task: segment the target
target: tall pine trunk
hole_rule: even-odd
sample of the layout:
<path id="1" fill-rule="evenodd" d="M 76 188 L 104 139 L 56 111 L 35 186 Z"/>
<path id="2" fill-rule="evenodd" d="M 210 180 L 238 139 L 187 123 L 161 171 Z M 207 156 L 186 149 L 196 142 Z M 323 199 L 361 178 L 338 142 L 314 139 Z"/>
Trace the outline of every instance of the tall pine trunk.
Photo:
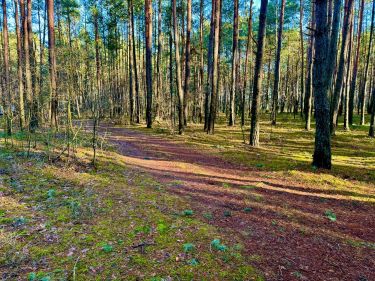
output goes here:
<path id="1" fill-rule="evenodd" d="M 250 0 L 250 5 L 248 21 L 248 28 L 247 43 L 244 68 L 244 73 L 242 94 L 242 98 L 241 119 L 241 126 L 244 126 L 245 122 L 245 104 L 247 85 L 248 75 L 247 75 L 249 66 L 248 68 L 249 60 L 251 63 L 252 45 L 252 16 L 253 0 Z"/>
<path id="2" fill-rule="evenodd" d="M 305 92 L 305 109 L 304 107 L 305 115 L 305 128 L 308 132 L 311 128 L 312 103 L 313 94 L 312 87 L 312 76 L 313 68 L 314 60 L 313 62 L 315 39 L 313 34 L 310 35 L 310 36 L 308 52 L 306 77 Z M 312 33 L 315 28 L 315 2 L 311 2 L 311 14 L 310 29 Z"/>
<path id="3" fill-rule="evenodd" d="M 50 82 L 50 110 L 51 126 L 58 130 L 58 98 L 57 94 L 56 75 L 56 65 L 55 42 L 54 19 L 54 0 L 47 0 L 48 27 L 48 42 L 49 60 Z"/>
<path id="4" fill-rule="evenodd" d="M 228 125 L 232 127 L 235 123 L 235 107 L 236 87 L 237 79 L 236 74 L 236 70 L 238 62 L 238 35 L 239 37 L 238 23 L 239 19 L 238 18 L 238 11 L 239 9 L 238 4 L 238 0 L 234 0 L 233 19 L 233 35 L 232 56 L 231 82 L 230 97 L 230 101 L 229 120 Z"/>
<path id="5" fill-rule="evenodd" d="M 15 20 L 16 31 L 17 45 L 17 65 L 18 83 L 18 87 L 19 109 L 19 119 L 20 129 L 23 130 L 25 125 L 25 118 L 24 97 L 24 92 L 23 71 L 23 59 L 22 42 L 20 28 L 19 24 L 20 22 L 19 15 L 18 0 L 14 0 Z"/>
<path id="6" fill-rule="evenodd" d="M 152 128 L 152 0 L 145 0 L 145 30 L 146 52 L 146 94 L 146 118 L 147 128 Z"/>
<path id="7" fill-rule="evenodd" d="M 259 25 L 257 43 L 257 49 L 256 56 L 254 73 L 253 96 L 251 110 L 251 117 L 250 140 L 250 145 L 255 147 L 259 147 L 259 136 L 260 132 L 259 119 L 259 112 L 260 102 L 261 96 L 260 96 L 262 76 L 262 68 L 264 43 L 264 39 L 266 28 L 266 20 L 267 12 L 268 0 L 261 0 L 260 12 L 259 17 Z"/>
<path id="8" fill-rule="evenodd" d="M 361 99 L 360 104 L 361 105 L 360 112 L 360 124 L 363 125 L 365 124 L 365 116 L 366 98 L 365 100 L 367 89 L 367 80 L 369 69 L 370 59 L 370 55 L 372 50 L 372 46 L 374 27 L 374 21 L 375 5 L 375 1 L 373 0 L 372 3 L 372 12 L 370 30 L 370 38 L 369 38 L 367 54 L 366 58 L 364 74 L 363 73 L 364 78 L 363 85 L 360 96 Z"/>
<path id="9" fill-rule="evenodd" d="M 3 18 L 3 33 L 2 31 L 3 39 L 3 52 L 4 74 L 4 78 L 5 86 L 4 84 L 3 103 L 5 111 L 6 121 L 6 129 L 8 136 L 12 135 L 12 122 L 13 118 L 12 105 L 12 98 L 10 80 L 10 66 L 9 39 L 8 28 L 7 9 L 6 0 L 2 0 Z"/>
<path id="10" fill-rule="evenodd" d="M 315 61 L 313 69 L 313 87 L 314 91 L 315 113 L 316 124 L 315 145 L 313 159 L 313 165 L 319 168 L 330 169 L 331 167 L 331 145 L 330 124 L 329 120 L 330 112 L 330 108 L 328 98 L 328 91 L 333 71 L 328 64 L 328 62 L 333 60 L 327 52 L 330 45 L 330 37 L 333 38 L 335 34 L 330 35 L 329 26 L 327 20 L 327 0 L 315 0 L 316 26 L 314 33 L 315 41 Z"/>
<path id="11" fill-rule="evenodd" d="M 181 75 L 181 65 L 179 45 L 179 36 L 177 22 L 177 18 L 176 11 L 177 13 L 176 4 L 176 0 L 172 0 L 172 11 L 173 21 L 174 37 L 175 53 L 176 73 L 177 91 L 179 103 L 178 102 L 179 124 L 179 134 L 182 134 L 184 130 L 184 94 L 182 86 Z"/>
<path id="12" fill-rule="evenodd" d="M 335 88 L 334 87 L 333 97 L 331 109 L 331 119 L 330 126 L 331 134 L 335 134 L 336 126 L 336 122 L 338 115 L 339 108 L 341 99 L 341 96 L 344 91 L 342 89 L 345 67 L 345 58 L 347 54 L 348 43 L 349 29 L 349 22 L 351 15 L 353 0 L 346 0 L 344 19 L 342 33 L 341 46 L 339 59 L 338 70 L 337 69 Z"/>
<path id="13" fill-rule="evenodd" d="M 280 10 L 279 23 L 277 39 L 277 47 L 275 63 L 274 76 L 275 76 L 274 81 L 273 91 L 272 116 L 272 125 L 276 125 L 276 120 L 278 108 L 278 96 L 279 88 L 280 66 L 280 58 L 281 54 L 282 38 L 283 26 L 284 20 L 284 16 L 285 4 L 286 0 L 282 0 Z"/>
<path id="14" fill-rule="evenodd" d="M 349 99 L 349 124 L 352 125 L 353 123 L 354 104 L 354 100 L 356 85 L 358 72 L 358 68 L 360 55 L 360 51 L 361 39 L 362 31 L 363 15 L 364 7 L 365 3 L 364 0 L 361 0 L 361 2 L 359 14 L 358 31 L 357 36 L 357 44 L 356 55 L 354 60 L 352 78 L 350 86 Z"/>
<path id="15" fill-rule="evenodd" d="M 209 117 L 208 126 L 208 133 L 214 134 L 214 127 L 216 118 L 217 104 L 218 99 L 219 75 L 219 57 L 220 35 L 221 9 L 221 0 L 212 0 L 215 4 L 214 15 L 213 14 L 214 22 L 213 26 L 212 55 L 212 62 L 211 89 L 211 97 Z"/>
<path id="16" fill-rule="evenodd" d="M 187 0 L 187 22 L 186 37 L 185 58 L 185 73 L 184 94 L 184 99 L 183 97 L 184 103 L 183 105 L 184 109 L 184 126 L 187 126 L 188 110 L 187 105 L 190 94 L 190 77 L 191 73 L 190 67 L 191 41 L 191 37 L 192 15 L 192 5 L 191 0 Z"/>

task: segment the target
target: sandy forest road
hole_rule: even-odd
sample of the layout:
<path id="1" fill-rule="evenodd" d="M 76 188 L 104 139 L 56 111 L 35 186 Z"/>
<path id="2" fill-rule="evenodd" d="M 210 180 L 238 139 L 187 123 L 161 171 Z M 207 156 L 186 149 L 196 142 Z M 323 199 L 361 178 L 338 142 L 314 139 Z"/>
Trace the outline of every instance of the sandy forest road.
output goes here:
<path id="1" fill-rule="evenodd" d="M 212 219 L 208 222 L 222 230 L 238 234 L 249 254 L 260 257 L 254 260 L 254 265 L 264 272 L 268 280 L 375 280 L 375 232 L 374 205 L 356 201 L 342 195 L 329 194 L 318 187 L 307 187 L 293 182 L 269 178 L 262 172 L 248 169 L 185 145 L 130 129 L 117 127 L 107 124 L 101 124 L 99 131 L 106 134 L 109 141 L 116 145 L 126 164 L 133 168 L 146 172 L 166 187 L 167 191 L 191 200 L 195 214 L 212 214 Z M 327 210 L 334 210 L 338 221 L 332 222 L 324 215 Z"/>

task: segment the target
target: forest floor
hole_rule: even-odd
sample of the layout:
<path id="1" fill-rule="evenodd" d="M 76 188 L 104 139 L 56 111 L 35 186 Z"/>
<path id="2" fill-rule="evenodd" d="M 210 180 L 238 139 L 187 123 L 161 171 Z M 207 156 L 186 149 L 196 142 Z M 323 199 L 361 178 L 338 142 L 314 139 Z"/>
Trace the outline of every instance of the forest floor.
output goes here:
<path id="1" fill-rule="evenodd" d="M 217 126 L 215 136 L 202 133 L 201 125 L 191 125 L 183 136 L 174 135 L 163 123 L 150 130 L 135 126 L 122 127 L 106 123 L 101 124 L 101 136 L 116 147 L 99 153 L 97 172 L 91 169 L 89 163 L 91 151 L 83 146 L 76 151 L 79 161 L 49 163 L 41 160 L 41 153 L 36 148 L 31 157 L 5 149 L 1 152 L 0 216 L 0 275 L 5 280 L 21 279 L 38 280 L 49 277 L 58 280 L 182 280 L 375 280 L 375 184 L 375 141 L 366 137 L 366 126 L 357 126 L 350 132 L 339 132 L 333 139 L 333 170 L 329 172 L 317 170 L 310 165 L 313 146 L 313 132 L 304 132 L 301 120 L 282 115 L 277 127 L 268 126 L 266 120 L 262 123 L 261 148 L 254 149 L 243 143 L 244 132 L 238 127 Z"/>

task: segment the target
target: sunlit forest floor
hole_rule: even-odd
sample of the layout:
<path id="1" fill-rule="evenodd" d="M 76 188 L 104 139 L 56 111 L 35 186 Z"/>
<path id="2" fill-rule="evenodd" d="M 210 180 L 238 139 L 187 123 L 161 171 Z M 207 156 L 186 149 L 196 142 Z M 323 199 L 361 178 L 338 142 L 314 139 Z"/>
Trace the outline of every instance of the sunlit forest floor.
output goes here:
<path id="1" fill-rule="evenodd" d="M 97 170 L 90 163 L 92 156 L 89 133 L 83 134 L 77 141 L 75 157 L 57 157 L 45 146 L 45 133 L 37 137 L 38 141 L 29 153 L 18 145 L 12 148 L 1 143 L 0 158 L 0 277 L 5 280 L 373 280 L 375 262 L 375 140 L 367 137 L 368 126 L 355 126 L 351 132 L 339 131 L 333 139 L 333 171 L 319 171 L 311 166 L 314 134 L 303 130 L 303 121 L 284 114 L 279 117 L 278 127 L 271 127 L 265 115 L 261 127 L 261 149 L 248 147 L 248 128 L 228 127 L 220 119 L 214 136 L 202 133 L 202 125 L 190 124 L 183 136 L 175 135 L 167 123 L 155 123 L 153 130 L 147 130 L 139 126 L 121 126 L 103 122 L 100 128 L 103 150 L 99 150 Z M 25 143 L 25 136 L 18 133 L 14 143 Z"/>

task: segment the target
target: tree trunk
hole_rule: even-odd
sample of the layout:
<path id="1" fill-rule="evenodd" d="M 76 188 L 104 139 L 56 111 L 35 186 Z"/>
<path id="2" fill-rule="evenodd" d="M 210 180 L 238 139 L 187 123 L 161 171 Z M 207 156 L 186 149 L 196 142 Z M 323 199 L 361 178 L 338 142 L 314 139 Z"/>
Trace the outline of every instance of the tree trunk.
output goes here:
<path id="1" fill-rule="evenodd" d="M 200 90 L 199 88 L 200 99 L 203 99 L 203 94 L 204 94 L 203 90 L 204 78 L 204 64 L 203 45 L 203 32 L 204 32 L 203 28 L 204 22 L 203 24 L 204 19 L 203 14 L 204 16 L 204 0 L 200 0 L 200 31 L 199 35 L 200 53 L 200 66 L 199 70 L 200 74 L 200 79 L 199 84 Z M 201 103 L 200 108 L 200 122 L 202 122 L 202 115 L 203 103 Z"/>
<path id="2" fill-rule="evenodd" d="M 128 23 L 129 29 L 129 36 L 128 34 L 129 42 L 128 46 L 129 50 L 129 98 L 129 102 L 130 108 L 129 106 L 130 123 L 134 122 L 134 96 L 136 91 L 135 88 L 135 80 L 133 76 L 134 74 L 133 57 L 134 53 L 133 50 L 134 46 L 133 41 L 133 27 L 131 17 L 132 16 L 129 16 Z M 129 15 L 130 15 L 131 15 L 131 7 L 129 4 L 128 11 Z"/>
<path id="3" fill-rule="evenodd" d="M 173 95 L 174 97 L 173 88 L 173 17 L 170 18 L 170 23 L 169 42 L 169 74 L 170 94 L 170 111 L 171 125 L 173 128 L 174 124 L 174 108 Z"/>
<path id="4" fill-rule="evenodd" d="M 304 71 L 305 67 L 304 60 L 304 52 L 303 33 L 303 0 L 300 0 L 300 14 L 299 23 L 300 41 L 301 61 L 301 66 L 300 85 L 300 100 L 301 114 L 301 118 L 303 114 L 304 104 Z"/>
<path id="5" fill-rule="evenodd" d="M 25 124 L 25 119 L 24 98 L 24 92 L 23 71 L 23 59 L 22 42 L 20 29 L 19 22 L 18 1 L 19 0 L 14 0 L 15 16 L 16 35 L 17 41 L 17 59 L 18 57 L 17 64 L 18 66 L 17 71 L 18 75 L 19 107 L 19 112 L 20 116 L 19 121 L 21 132 L 24 128 Z"/>
<path id="6" fill-rule="evenodd" d="M 231 80 L 230 101 L 229 121 L 227 125 L 232 126 L 235 124 L 235 108 L 236 86 L 236 70 L 238 62 L 238 38 L 239 34 L 238 25 L 238 11 L 239 9 L 238 4 L 238 0 L 234 0 L 233 24 L 233 35 L 232 56 L 232 63 Z"/>
<path id="7" fill-rule="evenodd" d="M 329 115 L 330 111 L 328 97 L 327 97 L 331 73 L 328 72 L 329 68 L 327 64 L 330 58 L 327 52 L 329 45 L 329 31 L 327 28 L 327 0 L 315 0 L 316 26 L 314 34 L 315 38 L 315 61 L 313 69 L 313 83 L 315 107 L 316 128 L 315 139 L 315 148 L 313 158 L 313 165 L 319 168 L 331 169 L 331 143 L 330 134 Z"/>
<path id="8" fill-rule="evenodd" d="M 348 45 L 349 27 L 349 21 L 351 17 L 351 12 L 352 8 L 353 0 L 346 0 L 344 19 L 342 33 L 341 47 L 339 60 L 338 71 L 337 69 L 335 88 L 334 88 L 332 105 L 331 110 L 331 119 L 330 126 L 331 134 L 335 134 L 336 126 L 336 121 L 338 114 L 341 97 L 343 80 L 345 67 L 345 59 L 347 52 Z"/>
<path id="9" fill-rule="evenodd" d="M 145 0 L 145 25 L 146 55 L 146 93 L 147 91 L 146 100 L 146 118 L 147 128 L 152 128 L 152 0 Z"/>
<path id="10" fill-rule="evenodd" d="M 215 13 L 216 5 L 216 1 L 212 0 L 211 11 L 210 31 L 208 44 L 207 59 L 207 80 L 205 92 L 205 120 L 204 129 L 207 133 L 209 128 L 210 110 L 211 89 L 213 62 L 213 51 L 214 41 L 215 23 L 215 19 L 216 11 Z"/>
<path id="11" fill-rule="evenodd" d="M 244 69 L 243 87 L 242 92 L 242 99 L 241 120 L 241 126 L 244 126 L 245 122 L 245 101 L 246 95 L 247 83 L 248 75 L 247 75 L 249 60 L 251 63 L 252 45 L 252 16 L 253 0 L 250 0 L 250 5 L 248 23 L 248 28 L 247 43 L 245 60 Z"/>
<path id="12" fill-rule="evenodd" d="M 312 78 L 313 66 L 314 62 L 313 62 L 315 39 L 313 33 L 312 35 L 311 33 L 310 38 L 308 53 L 308 58 L 306 75 L 305 96 L 305 128 L 308 132 L 311 128 L 311 124 L 312 106 L 312 99 L 313 95 L 312 88 Z M 311 16 L 310 29 L 312 33 L 315 28 L 315 2 L 311 2 Z"/>
<path id="13" fill-rule="evenodd" d="M 130 15 L 131 19 L 132 33 L 131 32 L 133 46 L 132 47 L 133 57 L 134 77 L 135 86 L 136 112 L 136 123 L 140 124 L 140 100 L 139 85 L 138 76 L 136 48 L 135 35 L 134 14 L 133 2 L 134 1 L 130 0 L 131 13 Z"/>
<path id="14" fill-rule="evenodd" d="M 30 53 L 28 35 L 28 30 L 27 17 L 26 13 L 27 11 L 26 9 L 24 0 L 20 0 L 21 18 L 22 23 L 23 39 L 23 49 L 25 64 L 25 70 L 26 92 L 26 98 L 28 106 L 27 105 L 28 112 L 29 128 L 30 130 L 30 121 L 32 102 L 32 77 L 30 63 Z"/>
<path id="15" fill-rule="evenodd" d="M 261 87 L 262 73 L 263 50 L 264 48 L 264 39 L 266 28 L 266 21 L 268 0 L 261 0 L 260 12 L 259 17 L 259 25 L 257 43 L 257 50 L 255 64 L 254 74 L 253 97 L 251 111 L 251 117 L 250 140 L 250 145 L 255 147 L 259 147 L 259 133 L 260 135 L 259 121 L 260 94 Z"/>
<path id="16" fill-rule="evenodd" d="M 217 104 L 218 93 L 219 81 L 218 77 L 219 75 L 219 54 L 220 32 L 221 10 L 221 0 L 212 0 L 215 4 L 214 15 L 213 41 L 212 64 L 211 89 L 211 99 L 209 119 L 208 126 L 208 133 L 214 134 L 214 128 L 216 116 Z"/>
<path id="17" fill-rule="evenodd" d="M 162 88 L 162 73 L 161 69 L 162 49 L 162 24 L 161 26 L 162 20 L 162 13 L 161 0 L 158 0 L 158 41 L 157 62 L 157 89 L 156 110 L 156 116 L 159 117 L 160 113 L 161 102 Z"/>
<path id="18" fill-rule="evenodd" d="M 370 125 L 369 132 L 369 136 L 373 138 L 375 137 L 375 87 L 373 87 L 372 92 L 372 99 L 371 114 Z"/>
<path id="19" fill-rule="evenodd" d="M 177 92 L 179 101 L 178 105 L 179 121 L 179 134 L 183 134 L 184 128 L 184 93 L 182 88 L 181 73 L 181 65 L 179 45 L 179 36 L 177 23 L 176 6 L 176 0 L 172 0 L 172 12 L 173 20 L 174 36 L 175 54 L 176 72 Z"/>
<path id="20" fill-rule="evenodd" d="M 286 0 L 282 0 L 280 10 L 279 23 L 277 39 L 277 49 L 275 61 L 274 77 L 273 96 L 272 117 L 272 125 L 276 125 L 276 119 L 278 108 L 278 95 L 279 87 L 280 65 L 281 48 L 282 44 L 282 37 L 284 18 L 285 4 Z"/>
<path id="21" fill-rule="evenodd" d="M 38 126 L 38 120 L 37 116 L 38 108 L 38 103 L 36 94 L 35 89 L 35 79 L 36 69 L 35 52 L 33 44 L 32 20 L 32 0 L 27 0 L 27 27 L 28 31 L 27 33 L 29 50 L 30 54 L 30 72 L 31 70 L 30 76 L 32 92 L 31 98 L 30 119 L 30 129 L 33 133 Z"/>
<path id="22" fill-rule="evenodd" d="M 188 113 L 187 106 L 188 101 L 190 93 L 189 94 L 190 86 L 190 57 L 191 49 L 190 51 L 191 45 L 190 47 L 191 41 L 191 37 L 192 15 L 192 9 L 191 5 L 192 5 L 191 0 L 187 0 L 187 21 L 186 38 L 185 59 L 185 74 L 184 95 L 184 99 L 183 97 L 184 103 L 183 105 L 184 109 L 184 126 L 188 125 L 187 124 Z"/>
<path id="23" fill-rule="evenodd" d="M 334 0 L 334 8 L 332 22 L 332 27 L 330 23 L 327 27 L 331 27 L 331 31 L 329 37 L 328 55 L 327 68 L 328 73 L 334 73 L 334 71 L 336 66 L 337 48 L 338 37 L 339 33 L 340 19 L 342 0 Z M 330 90 L 331 88 L 333 77 L 333 75 L 329 75 L 328 78 L 328 86 Z M 332 5 L 329 8 L 332 9 Z M 331 12 L 330 10 L 328 11 Z"/>
<path id="24" fill-rule="evenodd" d="M 57 94 L 56 75 L 56 59 L 55 48 L 54 13 L 54 0 L 47 0 L 48 27 L 48 42 L 49 60 L 50 82 L 50 96 L 51 102 L 50 107 L 51 115 L 50 113 L 51 121 L 51 126 L 58 130 L 58 98 Z"/>
<path id="25" fill-rule="evenodd" d="M 373 0 L 371 21 L 370 30 L 370 36 L 368 44 L 368 47 L 365 65 L 363 85 L 362 90 L 360 96 L 361 99 L 360 104 L 361 105 L 360 112 L 361 117 L 360 120 L 360 125 L 364 125 L 365 123 L 365 110 L 366 104 L 365 100 L 367 89 L 367 79 L 369 68 L 371 51 L 372 49 L 373 34 L 374 24 L 375 2 L 375 1 Z"/>
<path id="26" fill-rule="evenodd" d="M 13 117 L 12 106 L 12 100 L 10 80 L 10 74 L 9 51 L 9 39 L 8 28 L 7 13 L 7 9 L 6 0 L 2 0 L 3 18 L 3 33 L 2 31 L 3 39 L 3 50 L 4 76 L 4 80 L 5 84 L 3 96 L 3 101 L 6 119 L 6 129 L 8 136 L 12 135 L 12 121 Z"/>
<path id="27" fill-rule="evenodd" d="M 357 38 L 357 46 L 356 55 L 353 66 L 352 80 L 351 81 L 349 96 L 349 124 L 351 125 L 353 124 L 354 98 L 356 85 L 356 81 L 358 72 L 358 68 L 360 53 L 361 38 L 362 30 L 363 17 L 364 5 L 365 4 L 364 0 L 361 0 L 361 3 L 359 15 L 358 31 Z"/>

